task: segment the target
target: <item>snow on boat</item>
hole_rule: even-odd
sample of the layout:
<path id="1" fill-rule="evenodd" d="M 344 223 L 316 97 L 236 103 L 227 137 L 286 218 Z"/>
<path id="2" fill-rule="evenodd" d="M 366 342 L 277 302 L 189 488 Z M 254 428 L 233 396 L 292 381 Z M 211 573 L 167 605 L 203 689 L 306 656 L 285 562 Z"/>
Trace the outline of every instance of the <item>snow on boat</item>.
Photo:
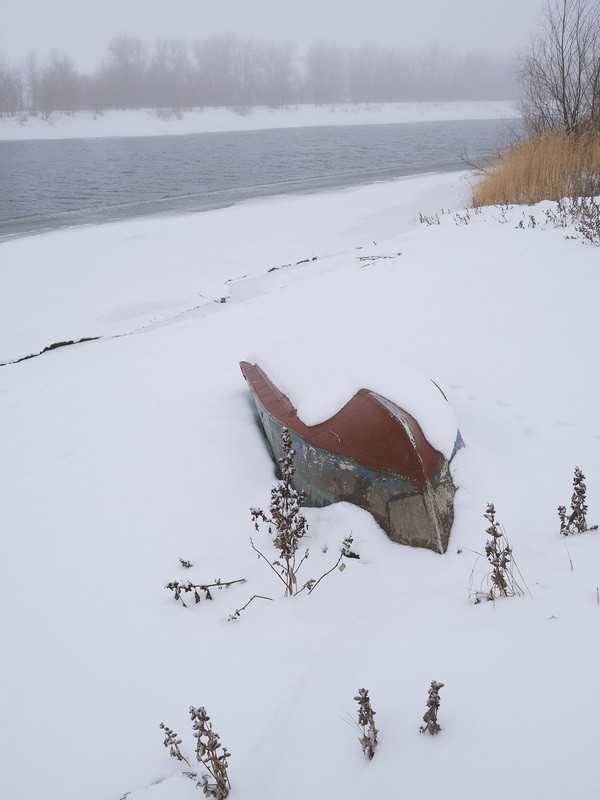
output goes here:
<path id="1" fill-rule="evenodd" d="M 446 552 L 454 516 L 453 503 L 456 488 L 453 483 L 449 466 L 455 451 L 464 445 L 457 429 L 453 452 L 449 459 L 430 444 L 416 419 L 392 401 L 368 389 L 361 389 L 331 418 L 319 424 L 308 426 L 299 418 L 296 408 L 256 364 L 241 362 L 240 367 L 250 389 L 266 439 L 276 463 L 282 456 L 281 433 L 283 427 L 289 431 L 295 452 L 295 487 L 306 494 L 305 505 L 319 507 L 345 500 L 369 511 L 392 540 L 405 545 L 428 548 L 440 553 Z M 441 403 L 448 403 L 438 386 Z"/>

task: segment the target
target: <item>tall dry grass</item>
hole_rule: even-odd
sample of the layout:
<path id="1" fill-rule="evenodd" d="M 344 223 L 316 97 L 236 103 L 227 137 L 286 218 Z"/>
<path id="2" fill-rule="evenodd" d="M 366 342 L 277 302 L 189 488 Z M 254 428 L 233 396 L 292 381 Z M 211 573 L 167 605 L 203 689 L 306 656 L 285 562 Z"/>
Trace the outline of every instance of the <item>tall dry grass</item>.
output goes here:
<path id="1" fill-rule="evenodd" d="M 526 204 L 538 202 L 544 199 L 557 200 L 565 196 L 600 194 L 600 133 L 586 133 L 577 135 L 556 131 L 552 131 L 514 145 L 486 167 L 482 168 L 483 177 L 473 189 L 472 196 L 473 207 L 506 204 Z"/>

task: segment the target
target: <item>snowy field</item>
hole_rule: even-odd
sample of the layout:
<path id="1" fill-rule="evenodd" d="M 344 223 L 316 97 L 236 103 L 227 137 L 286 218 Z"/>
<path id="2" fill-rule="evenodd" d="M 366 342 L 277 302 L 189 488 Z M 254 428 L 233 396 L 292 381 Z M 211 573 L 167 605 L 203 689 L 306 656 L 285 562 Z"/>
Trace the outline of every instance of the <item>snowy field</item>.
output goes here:
<path id="1" fill-rule="evenodd" d="M 597 754 L 600 552 L 598 532 L 561 538 L 556 507 L 570 502 L 574 466 L 587 474 L 590 523 L 600 522 L 600 380 L 597 366 L 600 251 L 544 224 L 543 207 L 456 216 L 469 194 L 466 175 L 447 173 L 310 196 L 273 198 L 197 215 L 92 226 L 11 241 L 0 245 L 0 362 L 38 352 L 54 342 L 95 335 L 102 338 L 0 368 L 0 517 L 3 531 L 0 677 L 2 681 L 0 797 L 15 800 L 138 800 L 191 800 L 202 796 L 162 745 L 161 721 L 178 731 L 188 757 L 195 751 L 187 707 L 204 705 L 230 752 L 231 800 L 379 800 L 484 797 L 488 800 L 597 800 L 600 796 L 600 763 Z M 467 446 L 455 456 L 456 517 L 448 551 L 444 556 L 391 543 L 367 513 L 345 504 L 308 511 L 310 555 L 301 577 L 317 577 L 334 563 L 341 541 L 351 532 L 360 558 L 326 578 L 312 594 L 284 600 L 278 580 L 250 549 L 249 535 L 272 556 L 266 533 L 253 533 L 249 507 L 267 507 L 274 475 L 237 362 L 250 356 L 271 366 L 275 378 L 312 407 L 352 362 L 387 380 L 407 365 L 434 379 L 446 392 Z M 474 606 L 468 593 L 485 579 L 485 507 L 493 500 L 530 594 Z M 381 740 L 373 761 L 364 758 L 353 726 L 358 688 L 369 688 Z M 247 579 L 194 606 L 183 608 L 164 587 L 169 580 L 210 582 Z M 418 734 L 430 681 L 442 681 L 439 737 Z M 276 599 L 255 602 L 233 623 L 226 619 L 256 593 Z M 419 224 L 418 215 L 448 210 L 436 225 Z"/>
<path id="2" fill-rule="evenodd" d="M 318 106 L 304 105 L 279 109 L 258 107 L 246 113 L 220 108 L 180 112 L 161 116 L 154 110 L 108 111 L 98 115 L 88 112 L 77 112 L 72 115 L 53 113 L 48 120 L 24 114 L 14 118 L 0 118 L 0 140 L 31 139 L 47 139 L 176 135 L 228 131 L 342 125 L 358 125 L 458 120 L 511 119 L 519 116 L 516 101 L 461 101 L 457 102 L 440 102 L 337 105 Z"/>

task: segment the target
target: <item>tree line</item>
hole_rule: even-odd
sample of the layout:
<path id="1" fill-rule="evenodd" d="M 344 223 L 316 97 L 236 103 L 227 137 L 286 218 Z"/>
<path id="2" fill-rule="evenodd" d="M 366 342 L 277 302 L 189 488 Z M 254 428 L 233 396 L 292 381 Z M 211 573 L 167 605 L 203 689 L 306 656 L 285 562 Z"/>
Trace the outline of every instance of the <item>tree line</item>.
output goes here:
<path id="1" fill-rule="evenodd" d="M 337 103 L 513 99 L 516 95 L 511 60 L 479 54 L 454 55 L 436 46 L 415 55 L 391 47 L 376 45 L 348 48 L 324 42 L 315 42 L 301 55 L 292 43 L 263 42 L 249 37 L 223 35 L 189 43 L 180 39 L 160 38 L 150 47 L 136 36 L 120 35 L 109 42 L 102 64 L 89 74 L 79 71 L 69 55 L 54 52 L 43 64 L 32 53 L 24 65 L 11 65 L 0 55 L 0 117 L 28 113 L 48 117 L 51 113 L 87 110 L 99 113 L 109 109 L 165 108 L 183 110 L 206 106 L 228 107 L 245 112 L 257 105 L 276 107 L 302 103 L 323 104 Z"/>

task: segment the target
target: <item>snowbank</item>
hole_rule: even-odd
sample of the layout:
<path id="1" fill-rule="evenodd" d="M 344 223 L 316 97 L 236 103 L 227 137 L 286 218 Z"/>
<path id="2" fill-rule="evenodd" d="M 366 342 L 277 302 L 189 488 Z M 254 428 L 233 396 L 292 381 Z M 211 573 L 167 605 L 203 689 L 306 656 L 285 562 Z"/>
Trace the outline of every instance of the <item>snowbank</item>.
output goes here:
<path id="1" fill-rule="evenodd" d="M 226 109 L 212 109 L 177 112 L 165 117 L 154 110 L 110 111 L 99 114 L 88 112 L 77 112 L 73 114 L 53 114 L 48 120 L 24 115 L 14 118 L 0 118 L 0 140 L 154 136 L 191 134 L 228 131 L 342 125 L 362 125 L 435 121 L 515 118 L 519 116 L 516 103 L 511 101 L 457 102 L 341 105 L 331 106 L 299 106 L 281 109 L 259 107 L 245 114 Z"/>
<path id="2" fill-rule="evenodd" d="M 220 299 L 244 290 L 244 280 L 263 276 L 266 271 L 304 262 L 328 269 L 330 255 L 350 250 L 357 258 L 372 251 L 374 237 L 388 238 L 401 229 L 410 229 L 414 223 L 414 203 L 426 213 L 433 213 L 441 202 L 451 205 L 462 182 L 459 173 L 406 179 L 355 189 L 297 197 L 285 196 L 238 204 L 231 208 L 177 217 L 163 217 L 87 226 L 4 242 L 0 245 L 3 261 L 0 273 L 0 363 L 34 353 L 55 342 L 97 336 L 118 335 L 168 319 L 195 308 L 214 309 Z"/>
<path id="3" fill-rule="evenodd" d="M 162 745 L 161 721 L 178 731 L 188 758 L 195 751 L 187 707 L 204 705 L 230 752 L 231 800 L 330 800 L 463 798 L 468 792 L 494 800 L 595 800 L 600 782 L 597 754 L 600 533 L 561 538 L 556 506 L 569 503 L 574 465 L 587 474 L 589 522 L 600 523 L 600 448 L 597 298 L 600 292 L 599 250 L 566 238 L 574 231 L 552 228 L 538 208 L 440 216 L 440 225 L 418 225 L 418 213 L 459 207 L 463 182 L 444 174 L 310 197 L 272 199 L 187 218 L 131 222 L 61 232 L 0 244 L 0 339 L 9 357 L 54 340 L 94 332 L 105 338 L 0 368 L 1 653 L 2 707 L 0 795 L 11 800 L 38 798 L 190 800 L 201 796 Z M 277 578 L 251 551 L 248 536 L 273 557 L 267 532 L 254 532 L 248 508 L 267 507 L 274 474 L 238 364 L 246 355 L 278 352 L 291 366 L 310 355 L 344 361 L 366 332 L 382 373 L 401 361 L 435 379 L 447 394 L 466 443 L 452 464 L 458 488 L 454 529 L 446 555 L 394 545 L 365 512 L 343 504 L 308 512 L 310 556 L 299 578 L 317 577 L 332 566 L 347 533 L 360 557 L 327 577 L 312 594 L 285 599 Z M 485 507 L 493 500 L 531 594 L 477 605 L 468 603 L 469 587 L 485 586 Z M 368 687 L 381 736 L 373 762 L 364 759 L 355 729 L 357 688 Z M 214 593 L 214 599 L 183 609 L 163 587 L 172 579 L 202 583 L 216 579 L 248 581 Z M 442 681 L 439 737 L 418 734 L 432 679 Z M 275 599 L 254 601 L 234 624 L 227 619 L 256 593 Z"/>

